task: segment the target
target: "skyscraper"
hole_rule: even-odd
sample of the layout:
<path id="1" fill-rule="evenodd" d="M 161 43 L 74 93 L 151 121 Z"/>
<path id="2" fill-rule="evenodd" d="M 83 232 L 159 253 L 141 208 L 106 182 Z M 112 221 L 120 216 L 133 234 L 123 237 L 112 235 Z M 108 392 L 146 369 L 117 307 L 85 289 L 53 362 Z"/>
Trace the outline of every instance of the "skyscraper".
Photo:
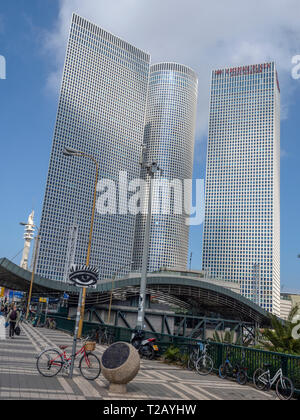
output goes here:
<path id="1" fill-rule="evenodd" d="M 149 55 L 75 14 L 72 19 L 63 75 L 59 103 L 40 229 L 40 246 L 37 270 L 38 274 L 56 280 L 63 280 L 66 261 L 70 230 L 76 220 L 78 227 L 78 236 L 75 257 L 75 263 L 84 263 L 86 257 L 93 198 L 95 171 L 92 162 L 82 157 L 66 158 L 62 153 L 65 146 L 79 150 L 94 157 L 100 165 L 99 177 L 119 182 L 119 171 L 127 171 L 128 180 L 138 178 L 140 173 L 139 160 L 143 139 L 150 59 Z M 111 277 L 114 272 L 127 264 L 128 269 L 132 259 L 135 219 L 135 215 L 113 214 L 100 215 L 96 213 L 91 258 L 91 264 L 100 267 L 100 278 Z"/>
<path id="2" fill-rule="evenodd" d="M 239 281 L 241 294 L 255 302 L 268 311 L 280 315 L 280 92 L 275 62 L 223 69 L 212 71 L 208 143 L 206 185 L 206 197 L 203 254 L 203 269 L 213 277 Z"/>
<path id="3" fill-rule="evenodd" d="M 166 179 L 172 187 L 172 182 L 177 179 L 182 186 L 185 179 L 192 179 L 193 166 L 194 140 L 197 102 L 198 80 L 194 71 L 187 67 L 176 63 L 159 63 L 151 66 L 150 71 L 144 142 L 147 152 L 146 159 L 149 163 L 155 161 L 162 170 L 162 175 L 157 175 L 156 179 Z M 153 214 L 151 221 L 148 271 L 153 272 L 162 267 L 174 267 L 186 270 L 187 263 L 189 240 L 189 227 L 186 223 L 186 216 L 182 211 L 182 214 L 175 214 L 174 204 L 175 184 L 170 190 L 170 214 L 163 214 L 162 208 L 157 214 Z M 142 265 L 144 238 L 146 216 L 141 214 L 137 216 L 133 257 L 133 270 L 139 270 Z M 161 190 L 157 197 L 162 203 L 162 199 L 166 199 L 167 190 Z M 142 170 L 141 177 L 145 179 L 146 172 Z"/>

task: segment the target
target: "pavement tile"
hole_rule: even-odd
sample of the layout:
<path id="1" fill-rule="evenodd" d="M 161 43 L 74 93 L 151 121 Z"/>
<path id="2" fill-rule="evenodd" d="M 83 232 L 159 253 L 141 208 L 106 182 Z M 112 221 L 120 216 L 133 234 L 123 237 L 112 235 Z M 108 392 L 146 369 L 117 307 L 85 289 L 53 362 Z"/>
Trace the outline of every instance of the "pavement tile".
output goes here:
<path id="1" fill-rule="evenodd" d="M 49 330 L 42 328 L 34 328 L 29 324 L 23 322 L 21 336 L 13 340 L 1 340 L 0 345 L 0 399 L 12 399 L 19 400 L 27 399 L 58 400 L 62 399 L 79 400 L 97 400 L 101 399 L 110 400 L 130 400 L 134 399 L 155 400 L 165 399 L 170 400 L 195 399 L 234 399 L 239 400 L 274 399 L 274 393 L 260 393 L 253 388 L 248 386 L 242 387 L 234 382 L 224 381 L 216 376 L 200 377 L 197 373 L 184 370 L 172 365 L 166 365 L 159 361 L 148 361 L 142 360 L 139 374 L 132 383 L 128 384 L 128 393 L 124 395 L 113 395 L 108 392 L 108 383 L 102 375 L 95 381 L 85 381 L 76 367 L 72 381 L 63 372 L 53 378 L 46 378 L 40 375 L 36 368 L 36 355 L 45 348 L 56 347 L 61 344 L 72 345 L 72 338 L 67 334 L 57 330 Z M 97 345 L 96 354 L 100 357 L 106 347 Z"/>

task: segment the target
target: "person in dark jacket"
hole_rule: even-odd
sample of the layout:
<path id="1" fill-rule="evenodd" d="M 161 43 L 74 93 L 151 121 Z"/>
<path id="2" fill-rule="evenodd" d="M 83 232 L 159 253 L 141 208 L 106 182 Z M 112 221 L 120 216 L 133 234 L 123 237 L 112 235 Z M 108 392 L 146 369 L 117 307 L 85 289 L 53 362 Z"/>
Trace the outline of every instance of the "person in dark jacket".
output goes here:
<path id="1" fill-rule="evenodd" d="M 7 316 L 6 322 L 9 323 L 9 337 L 13 339 L 14 337 L 15 329 L 18 325 L 20 320 L 20 314 L 18 310 L 17 309 L 16 305 L 14 305 L 9 312 Z"/>

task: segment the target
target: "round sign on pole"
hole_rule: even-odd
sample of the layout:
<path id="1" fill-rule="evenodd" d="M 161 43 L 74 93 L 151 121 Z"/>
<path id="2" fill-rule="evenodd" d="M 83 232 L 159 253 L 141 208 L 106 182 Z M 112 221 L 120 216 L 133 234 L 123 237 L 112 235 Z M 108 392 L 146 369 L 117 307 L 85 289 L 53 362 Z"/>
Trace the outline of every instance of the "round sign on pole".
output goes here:
<path id="1" fill-rule="evenodd" d="M 95 267 L 84 265 L 72 265 L 70 269 L 69 278 L 69 282 L 73 285 L 77 286 L 78 287 L 87 287 L 96 288 L 96 287 L 98 280 L 99 273 L 99 269 Z"/>

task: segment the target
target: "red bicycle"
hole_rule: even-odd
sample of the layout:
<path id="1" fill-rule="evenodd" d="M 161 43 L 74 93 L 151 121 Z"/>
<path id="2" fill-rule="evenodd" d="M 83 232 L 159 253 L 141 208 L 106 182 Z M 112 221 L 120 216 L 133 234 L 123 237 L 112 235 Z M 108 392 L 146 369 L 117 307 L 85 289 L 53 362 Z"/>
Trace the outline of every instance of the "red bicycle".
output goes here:
<path id="1" fill-rule="evenodd" d="M 40 353 L 37 358 L 37 369 L 40 374 L 46 377 L 55 377 L 62 369 L 66 372 L 69 372 L 72 357 L 67 355 L 66 350 L 69 346 L 62 345 L 58 348 L 63 351 L 61 353 L 56 349 L 47 349 Z M 79 351 L 75 355 L 75 360 L 77 356 L 82 354 L 79 364 L 79 369 L 83 377 L 89 380 L 93 380 L 97 379 L 101 372 L 101 366 L 99 358 L 91 351 L 95 350 L 96 343 L 89 341 L 89 337 L 88 337 Z"/>

